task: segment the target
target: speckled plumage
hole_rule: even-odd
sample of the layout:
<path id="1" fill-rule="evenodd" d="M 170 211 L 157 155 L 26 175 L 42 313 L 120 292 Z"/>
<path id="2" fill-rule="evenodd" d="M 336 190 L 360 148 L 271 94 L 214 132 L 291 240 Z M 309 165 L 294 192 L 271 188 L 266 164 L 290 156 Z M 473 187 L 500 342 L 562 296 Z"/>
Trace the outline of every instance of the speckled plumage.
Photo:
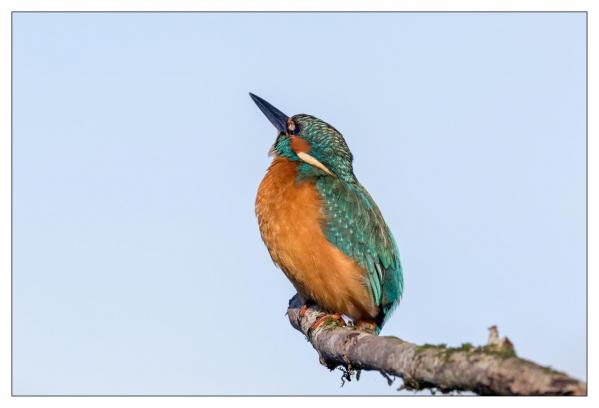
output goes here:
<path id="1" fill-rule="evenodd" d="M 337 179 L 322 177 L 315 182 L 324 203 L 324 209 L 326 222 L 324 228 L 328 239 L 345 254 L 351 257 L 362 267 L 365 272 L 366 283 L 373 301 L 379 308 L 380 313 L 376 318 L 377 325 L 380 329 L 399 301 L 403 290 L 403 281 L 402 270 L 396 243 L 379 210 L 372 198 L 366 190 L 357 180 L 353 182 L 344 182 Z"/>
<path id="2" fill-rule="evenodd" d="M 278 124 L 280 130 L 272 150 L 276 157 L 258 191 L 256 210 L 262 236 L 273 259 L 305 298 L 310 298 L 328 310 L 345 314 L 355 320 L 374 324 L 378 333 L 399 302 L 403 291 L 403 275 L 397 245 L 374 200 L 353 174 L 353 157 L 341 133 L 325 122 L 313 116 L 301 114 L 286 119 L 286 125 Z M 277 114 L 284 115 L 273 107 Z"/>

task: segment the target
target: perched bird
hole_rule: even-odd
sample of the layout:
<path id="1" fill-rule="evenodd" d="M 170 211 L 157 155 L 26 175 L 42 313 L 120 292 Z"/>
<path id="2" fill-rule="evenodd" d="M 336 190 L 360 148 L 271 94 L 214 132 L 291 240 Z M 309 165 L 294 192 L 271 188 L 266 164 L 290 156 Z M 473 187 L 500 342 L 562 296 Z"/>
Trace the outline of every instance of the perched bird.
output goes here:
<path id="1" fill-rule="evenodd" d="M 334 315 L 338 320 L 343 321 L 341 314 L 350 317 L 356 326 L 378 334 L 398 303 L 403 292 L 403 275 L 397 245 L 376 204 L 368 192 L 358 181 L 353 171 L 353 157 L 341 133 L 322 120 L 310 115 L 300 114 L 289 117 L 261 98 L 250 93 L 252 99 L 277 130 L 276 140 L 270 151 L 274 158 L 259 187 L 255 205 L 261 236 L 274 262 L 278 265 L 306 302 L 313 302 Z"/>

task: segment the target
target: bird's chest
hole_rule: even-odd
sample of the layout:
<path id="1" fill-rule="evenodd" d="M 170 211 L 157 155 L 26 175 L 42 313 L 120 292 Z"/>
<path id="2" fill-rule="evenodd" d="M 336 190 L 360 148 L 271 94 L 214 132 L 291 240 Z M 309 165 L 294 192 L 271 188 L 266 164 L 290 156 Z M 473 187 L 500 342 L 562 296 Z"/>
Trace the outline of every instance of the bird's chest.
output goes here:
<path id="1" fill-rule="evenodd" d="M 260 185 L 256 200 L 256 211 L 261 235 L 273 259 L 291 279 L 301 265 L 307 263 L 314 253 L 318 250 L 317 246 L 322 235 L 320 224 L 323 218 L 321 199 L 313 183 L 309 181 L 297 182 L 297 171 L 295 163 L 286 159 L 276 158 Z"/>
<path id="2" fill-rule="evenodd" d="M 364 272 L 354 260 L 347 256 L 327 239 L 321 227 L 326 223 L 322 199 L 315 186 L 310 180 L 297 182 L 297 171 L 294 163 L 284 159 L 277 158 L 273 162 L 259 188 L 256 200 L 256 211 L 261 235 L 273 260 L 280 267 L 296 288 L 304 297 L 312 299 L 326 309 L 337 311 L 357 319 L 363 316 L 376 316 L 377 310 L 370 298 L 364 283 Z"/>

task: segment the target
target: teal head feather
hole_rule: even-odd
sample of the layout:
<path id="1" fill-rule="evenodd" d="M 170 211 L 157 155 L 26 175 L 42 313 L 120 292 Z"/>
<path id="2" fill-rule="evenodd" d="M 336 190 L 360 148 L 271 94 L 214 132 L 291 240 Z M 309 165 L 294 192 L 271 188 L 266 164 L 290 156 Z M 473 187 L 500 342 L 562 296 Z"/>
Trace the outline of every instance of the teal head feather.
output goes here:
<path id="1" fill-rule="evenodd" d="M 352 165 L 353 157 L 346 142 L 340 132 L 330 125 L 322 120 L 313 116 L 304 114 L 297 114 L 288 119 L 287 131 L 279 134 L 272 149 L 279 155 L 302 163 L 302 161 L 291 147 L 292 139 L 295 135 L 306 141 L 309 146 L 309 154 L 321 163 L 340 179 L 350 181 L 355 178 Z M 300 166 L 300 174 L 304 177 L 316 174 L 312 165 L 303 162 Z"/>

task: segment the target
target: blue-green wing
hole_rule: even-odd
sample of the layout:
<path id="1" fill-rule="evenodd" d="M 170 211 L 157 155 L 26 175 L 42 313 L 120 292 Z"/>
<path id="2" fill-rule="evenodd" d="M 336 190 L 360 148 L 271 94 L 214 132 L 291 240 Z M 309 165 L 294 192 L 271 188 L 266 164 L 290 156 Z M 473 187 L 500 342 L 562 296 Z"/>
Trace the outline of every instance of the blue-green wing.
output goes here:
<path id="1" fill-rule="evenodd" d="M 332 177 L 320 177 L 316 184 L 323 200 L 327 221 L 323 228 L 328 239 L 343 252 L 357 261 L 359 265 L 367 271 L 366 283 L 375 304 L 379 307 L 380 313 L 377 324 L 380 329 L 400 300 L 403 289 L 403 277 L 398 248 L 391 232 L 386 224 L 378 207 L 370 195 L 363 186 L 356 181 L 352 183 L 344 182 Z"/>

